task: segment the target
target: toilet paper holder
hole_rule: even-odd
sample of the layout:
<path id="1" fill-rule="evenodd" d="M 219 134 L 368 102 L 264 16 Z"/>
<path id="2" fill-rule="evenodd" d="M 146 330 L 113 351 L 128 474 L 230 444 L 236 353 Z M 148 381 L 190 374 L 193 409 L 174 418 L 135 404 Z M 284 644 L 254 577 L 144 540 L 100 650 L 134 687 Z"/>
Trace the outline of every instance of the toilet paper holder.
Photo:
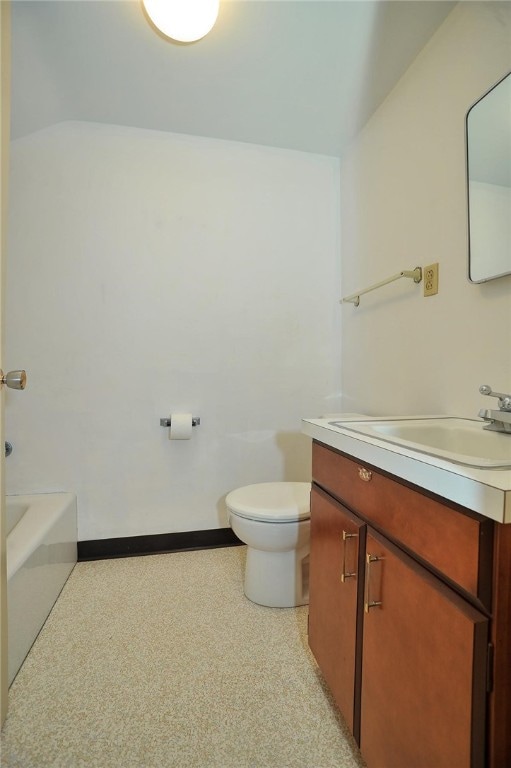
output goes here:
<path id="1" fill-rule="evenodd" d="M 165 427 L 171 427 L 171 418 L 169 417 L 165 417 L 160 419 L 160 426 Z M 194 427 L 200 425 L 200 417 L 198 417 L 192 416 L 192 427 Z"/>

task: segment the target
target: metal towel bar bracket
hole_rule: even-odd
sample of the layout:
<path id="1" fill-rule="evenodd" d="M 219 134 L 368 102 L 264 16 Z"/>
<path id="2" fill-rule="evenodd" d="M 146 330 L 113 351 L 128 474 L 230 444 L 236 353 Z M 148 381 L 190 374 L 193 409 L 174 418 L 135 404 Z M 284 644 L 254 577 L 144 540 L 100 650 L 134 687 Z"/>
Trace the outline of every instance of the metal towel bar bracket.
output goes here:
<path id="1" fill-rule="evenodd" d="M 386 279 L 367 288 L 345 297 L 341 299 L 341 303 L 353 303 L 355 306 L 359 306 L 360 302 L 360 296 L 384 286 L 401 278 L 410 278 L 417 284 L 422 281 L 422 267 L 417 267 L 412 270 L 404 270 Z"/>

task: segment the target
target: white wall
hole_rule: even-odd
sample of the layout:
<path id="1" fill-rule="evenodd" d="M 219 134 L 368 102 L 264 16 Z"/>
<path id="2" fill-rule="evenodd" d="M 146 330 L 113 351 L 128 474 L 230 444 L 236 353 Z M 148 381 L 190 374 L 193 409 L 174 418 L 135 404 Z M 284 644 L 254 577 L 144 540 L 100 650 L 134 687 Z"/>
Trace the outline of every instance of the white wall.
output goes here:
<path id="1" fill-rule="evenodd" d="M 476 418 L 479 408 L 491 404 L 478 393 L 480 383 L 488 383 L 498 390 L 511 392 L 511 276 L 476 286 L 467 279 L 467 205 L 464 126 L 466 110 L 511 68 L 511 3 L 459 3 L 367 125 L 345 158 L 342 170 L 342 289 L 344 296 L 400 271 L 436 262 L 440 264 L 440 294 L 423 299 L 421 289 L 405 279 L 362 298 L 360 306 L 342 305 L 343 409 L 377 414 L 446 413 Z"/>
<path id="2" fill-rule="evenodd" d="M 339 404 L 339 163 L 332 158 L 213 140 L 85 123 L 63 123 L 12 143 L 6 366 L 27 368 L 29 383 L 24 393 L 8 391 L 6 436 L 15 446 L 7 465 L 8 493 L 66 490 L 78 493 L 80 540 L 221 527 L 225 525 L 223 497 L 233 487 L 264 480 L 308 479 L 310 442 L 300 434 L 300 417 L 337 409 Z M 203 420 L 190 441 L 170 442 L 158 419 L 172 411 L 191 411 Z"/>

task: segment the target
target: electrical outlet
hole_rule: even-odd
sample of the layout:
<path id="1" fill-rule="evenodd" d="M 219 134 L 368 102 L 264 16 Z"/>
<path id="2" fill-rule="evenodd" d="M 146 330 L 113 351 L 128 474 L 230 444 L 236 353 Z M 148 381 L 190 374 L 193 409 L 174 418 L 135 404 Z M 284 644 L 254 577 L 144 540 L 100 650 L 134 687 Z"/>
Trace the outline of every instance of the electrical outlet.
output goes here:
<path id="1" fill-rule="evenodd" d="M 433 263 L 435 264 L 428 265 L 423 268 L 424 282 L 424 295 L 425 297 L 434 295 L 438 293 L 438 275 L 439 267 L 438 263 Z"/>

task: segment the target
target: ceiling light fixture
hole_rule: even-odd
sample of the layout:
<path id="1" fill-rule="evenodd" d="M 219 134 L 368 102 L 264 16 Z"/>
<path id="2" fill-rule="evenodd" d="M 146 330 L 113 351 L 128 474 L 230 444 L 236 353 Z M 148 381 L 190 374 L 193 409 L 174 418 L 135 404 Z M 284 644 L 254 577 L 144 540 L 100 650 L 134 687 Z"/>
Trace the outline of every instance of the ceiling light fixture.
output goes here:
<path id="1" fill-rule="evenodd" d="M 219 0 L 142 0 L 145 11 L 155 26 L 167 37 L 179 42 L 193 42 L 202 38 L 211 30 L 215 23 L 219 12 Z"/>

